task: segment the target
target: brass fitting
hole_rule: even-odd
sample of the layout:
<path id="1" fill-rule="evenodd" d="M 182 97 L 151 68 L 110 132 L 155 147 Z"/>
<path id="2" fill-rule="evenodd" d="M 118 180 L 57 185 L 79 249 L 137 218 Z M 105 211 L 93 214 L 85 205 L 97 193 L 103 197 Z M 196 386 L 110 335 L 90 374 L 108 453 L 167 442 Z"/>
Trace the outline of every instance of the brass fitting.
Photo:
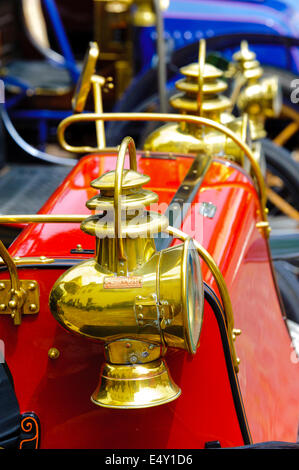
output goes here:
<path id="1" fill-rule="evenodd" d="M 176 82 L 176 88 L 180 91 L 170 98 L 170 105 L 184 115 L 195 115 L 210 119 L 224 125 L 243 138 L 246 143 L 250 140 L 248 128 L 244 137 L 244 123 L 242 118 L 236 118 L 231 114 L 232 105 L 230 99 L 224 95 L 228 85 L 223 79 L 223 72 L 211 64 L 206 63 L 206 44 L 204 39 L 199 42 L 199 58 L 198 63 L 193 63 L 179 69 L 184 77 Z M 208 128 L 195 126 L 186 122 L 182 122 L 178 124 L 167 124 L 159 128 L 149 135 L 144 144 L 144 149 L 148 151 L 156 151 L 189 154 L 197 154 L 201 152 L 214 156 L 221 155 L 238 162 L 244 167 L 244 156 L 239 147 L 223 134 Z"/>
<path id="2" fill-rule="evenodd" d="M 282 104 L 282 96 L 278 78 L 273 76 L 271 77 L 263 78 L 264 72 L 256 58 L 256 54 L 249 49 L 247 41 L 242 41 L 240 48 L 233 56 L 233 62 L 230 67 L 231 74 L 235 79 L 235 87 L 236 91 L 234 94 L 237 106 L 240 113 L 247 113 L 249 117 L 251 134 L 253 141 L 266 137 L 265 123 L 266 118 L 278 116 L 281 110 Z"/>
<path id="3" fill-rule="evenodd" d="M 97 212 L 82 222 L 82 230 L 96 237 L 96 256 L 77 265 L 64 273 L 53 286 L 50 296 L 50 308 L 56 320 L 68 330 L 104 343 L 106 362 L 102 368 L 100 384 L 92 396 L 93 403 L 107 407 L 136 408 L 160 405 L 179 397 L 180 390 L 173 382 L 163 358 L 168 347 L 183 349 L 194 355 L 197 350 L 203 314 L 203 285 L 199 260 L 193 241 L 189 238 L 182 244 L 157 252 L 153 238 L 168 227 L 168 219 L 163 215 L 146 210 L 146 206 L 158 200 L 156 194 L 141 187 L 149 181 L 148 177 L 137 172 L 135 144 L 129 136 L 123 141 L 119 150 L 116 171 L 106 173 L 92 182 L 92 186 L 100 190 L 99 194 L 88 201 L 86 206 Z M 127 149 L 130 157 L 130 170 L 123 169 Z"/>

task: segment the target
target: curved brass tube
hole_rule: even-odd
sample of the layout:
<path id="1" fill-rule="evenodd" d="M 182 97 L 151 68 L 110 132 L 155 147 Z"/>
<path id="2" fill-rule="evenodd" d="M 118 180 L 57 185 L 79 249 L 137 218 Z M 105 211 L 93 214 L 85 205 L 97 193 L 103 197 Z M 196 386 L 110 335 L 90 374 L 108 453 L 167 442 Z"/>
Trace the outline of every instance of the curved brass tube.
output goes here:
<path id="1" fill-rule="evenodd" d="M 234 366 L 236 373 L 239 369 L 239 360 L 237 357 L 234 345 L 234 320 L 232 307 L 230 298 L 226 283 L 220 270 L 218 266 L 213 258 L 197 241 L 193 239 L 194 244 L 200 257 L 201 257 L 208 267 L 213 275 L 218 288 L 220 294 L 227 323 L 228 336 L 232 358 Z M 169 225 L 165 231 L 176 238 L 184 241 L 190 238 L 189 235 Z"/>
<path id="2" fill-rule="evenodd" d="M 3 260 L 5 263 L 8 269 L 11 281 L 11 289 L 18 290 L 20 289 L 20 282 L 18 276 L 17 268 L 13 260 L 1 240 L 0 241 L 0 255 Z"/>
<path id="3" fill-rule="evenodd" d="M 135 171 L 137 170 L 136 152 L 134 140 L 130 137 L 125 137 L 120 146 L 118 155 L 116 168 L 115 173 L 114 205 L 115 215 L 115 235 L 116 243 L 118 247 L 118 256 L 121 261 L 126 259 L 124 252 L 123 241 L 121 232 L 120 219 L 120 208 L 122 188 L 123 173 L 125 158 L 127 151 L 129 152 L 130 164 L 130 168 Z"/>
<path id="4" fill-rule="evenodd" d="M 0 215 L 0 224 L 8 224 L 31 223 L 80 223 L 87 218 L 87 214 L 9 214 L 5 215 Z"/>
<path id="5" fill-rule="evenodd" d="M 261 206 L 261 216 L 262 220 L 267 221 L 267 211 L 266 206 L 267 198 L 264 178 L 261 170 L 251 150 L 246 143 L 242 141 L 237 135 L 225 126 L 215 121 L 203 117 L 177 114 L 151 113 L 105 113 L 101 114 L 93 113 L 86 113 L 82 114 L 69 116 L 59 124 L 57 132 L 58 139 L 60 144 L 64 149 L 73 153 L 89 153 L 103 151 L 103 149 L 99 149 L 95 147 L 83 146 L 74 147 L 67 143 L 64 135 L 67 128 L 72 124 L 79 122 L 87 122 L 100 120 L 107 121 L 130 121 L 183 122 L 192 123 L 199 126 L 203 125 L 217 130 L 223 133 L 237 144 L 247 157 L 251 164 L 252 169 L 255 175 L 259 193 Z M 116 148 L 110 149 L 115 152 Z M 109 152 L 109 147 L 105 152 Z"/>
<path id="6" fill-rule="evenodd" d="M 17 267 L 6 248 L 0 239 L 0 255 L 2 259 L 6 265 L 9 273 L 11 284 L 11 299 L 8 304 L 11 310 L 11 315 L 14 321 L 15 326 L 21 324 L 21 318 L 20 307 L 24 300 L 24 291 L 22 290 L 20 281 L 18 275 Z"/>

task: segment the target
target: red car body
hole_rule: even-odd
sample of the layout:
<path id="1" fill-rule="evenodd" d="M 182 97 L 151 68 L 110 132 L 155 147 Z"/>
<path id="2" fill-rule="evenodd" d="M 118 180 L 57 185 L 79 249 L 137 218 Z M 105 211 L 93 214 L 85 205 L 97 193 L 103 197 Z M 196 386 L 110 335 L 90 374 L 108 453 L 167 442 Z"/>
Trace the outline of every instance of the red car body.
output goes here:
<path id="1" fill-rule="evenodd" d="M 91 403 L 90 396 L 97 386 L 103 355 L 102 345 L 72 334 L 63 329 L 52 316 L 48 304 L 50 291 L 57 278 L 69 267 L 91 256 L 95 246 L 94 238 L 82 232 L 77 223 L 61 223 L 29 224 L 21 233 L 9 249 L 11 255 L 20 257 L 45 256 L 55 259 L 53 263 L 46 265 L 21 266 L 18 270 L 21 279 L 36 279 L 40 290 L 40 312 L 35 315 L 24 315 L 20 326 L 15 326 L 8 314 L 0 317 L 0 336 L 5 342 L 5 356 L 12 375 L 21 412 L 34 413 L 30 422 L 23 421 L 23 430 L 31 431 L 36 423 L 36 430 L 19 444 L 24 448 L 30 439 L 35 447 L 74 449 L 88 448 L 109 449 L 202 449 L 211 442 L 218 441 L 222 447 L 235 447 L 258 442 L 273 441 L 296 442 L 298 427 L 299 366 L 287 327 L 274 276 L 268 242 L 256 226 L 259 219 L 259 198 L 252 180 L 237 164 L 218 158 L 212 163 L 205 175 L 182 224 L 181 230 L 192 234 L 214 258 L 224 276 L 232 302 L 235 327 L 243 331 L 235 340 L 236 353 L 240 360 L 239 373 L 234 372 L 228 341 L 226 324 L 215 280 L 206 265 L 202 263 L 203 277 L 207 294 L 199 348 L 194 357 L 181 350 L 168 350 L 166 358 L 172 377 L 182 390 L 181 396 L 173 402 L 152 408 L 133 410 L 118 410 L 100 407 Z M 84 204 L 97 192 L 90 187 L 90 182 L 104 172 L 115 169 L 116 155 L 90 155 L 82 158 L 40 212 L 47 214 L 91 214 Z M 190 156 L 161 156 L 138 153 L 137 158 L 138 171 L 152 177 L 148 187 L 158 194 L 160 203 L 169 204 L 185 176 L 193 160 Z M 211 202 L 217 209 L 212 218 L 192 214 L 202 202 Z M 55 361 L 48 358 L 48 350 L 54 347 L 61 353 Z M 7 269 L 1 269 L 0 279 L 8 279 Z M 193 219 L 200 222 L 192 228 Z M 75 249 L 79 243 L 84 251 Z"/>

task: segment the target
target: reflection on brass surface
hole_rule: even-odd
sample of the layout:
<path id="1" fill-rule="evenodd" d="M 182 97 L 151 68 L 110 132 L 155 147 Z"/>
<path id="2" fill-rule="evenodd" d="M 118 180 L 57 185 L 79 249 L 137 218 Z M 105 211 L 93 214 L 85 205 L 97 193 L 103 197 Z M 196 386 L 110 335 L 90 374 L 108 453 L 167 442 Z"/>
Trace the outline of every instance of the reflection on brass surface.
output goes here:
<path id="1" fill-rule="evenodd" d="M 85 56 L 81 74 L 77 83 L 75 91 L 72 101 L 73 112 L 79 112 L 79 113 L 83 111 L 86 103 L 87 97 L 91 87 L 91 79 L 94 74 L 96 69 L 96 65 L 99 55 L 99 49 L 97 43 L 93 42 L 90 42 L 89 47 Z M 105 82 L 104 78 L 102 82 Z"/>
<path id="2" fill-rule="evenodd" d="M 105 407 L 131 409 L 152 407 L 164 404 L 174 400 L 180 396 L 181 392 L 179 388 L 173 381 L 171 377 L 165 361 L 162 359 L 150 363 L 127 366 L 109 364 L 105 364 L 102 369 L 100 383 L 92 395 L 91 400 L 97 405 Z"/>
<path id="3" fill-rule="evenodd" d="M 107 362 L 103 367 L 98 388 L 92 397 L 93 402 L 102 406 L 129 408 L 139 408 L 166 403 L 176 398 L 180 392 L 177 386 L 173 383 L 162 357 L 168 347 L 183 349 L 194 355 L 198 347 L 202 321 L 204 299 L 200 263 L 193 241 L 188 238 L 183 243 L 160 251 L 156 250 L 154 237 L 168 226 L 167 217 L 146 211 L 144 205 L 148 198 L 142 190 L 142 185 L 149 180 L 137 172 L 136 152 L 133 140 L 129 137 L 124 139 L 120 147 L 115 172 L 105 173 L 90 184 L 101 191 L 92 204 L 100 213 L 85 219 L 81 225 L 82 230 L 96 236 L 96 257 L 82 262 L 68 270 L 57 280 L 50 293 L 50 309 L 56 320 L 64 327 L 73 332 L 104 343 Z M 121 197 L 132 193 L 140 215 L 136 218 L 131 216 L 130 199 Z M 130 169 L 124 170 L 125 157 L 129 151 Z M 100 225 L 104 214 L 108 219 L 108 229 Z M 123 211 L 126 217 L 119 217 Z"/>
<path id="4" fill-rule="evenodd" d="M 25 280 L 20 280 L 18 274 L 16 265 L 3 243 L 0 240 L 0 255 L 2 259 L 7 267 L 10 276 L 10 280 L 2 280 L 0 284 L 0 309 L 2 314 L 10 314 L 12 319 L 13 319 L 14 325 L 21 325 L 21 318 L 22 314 L 27 314 L 38 313 L 39 309 L 39 290 L 38 285 L 35 281 Z"/>
<path id="5" fill-rule="evenodd" d="M 234 336 L 238 330 L 234 329 L 234 319 L 232 307 L 227 287 L 225 281 L 221 272 L 219 268 L 212 257 L 198 242 L 194 241 L 194 245 L 198 252 L 200 257 L 202 258 L 209 268 L 213 276 L 218 287 L 226 317 L 228 332 L 228 337 L 230 345 L 231 353 L 233 360 L 235 371 L 238 372 L 239 368 L 239 359 L 237 358 L 235 349 L 233 341 L 234 341 Z M 166 231 L 171 235 L 181 240 L 187 240 L 189 236 L 185 233 L 180 230 L 173 227 L 168 227 Z"/>
<path id="6" fill-rule="evenodd" d="M 95 75 L 96 65 L 99 55 L 99 48 L 96 42 L 90 42 L 89 47 L 86 53 L 83 66 L 72 101 L 72 106 L 74 111 L 79 113 L 83 112 L 91 86 L 92 86 L 94 101 L 94 108 L 97 113 L 103 113 L 102 90 L 109 78 L 107 80 L 103 77 L 99 75 Z M 105 137 L 104 122 L 96 122 L 96 128 L 97 144 L 99 148 L 105 148 Z M 113 87 L 113 84 L 109 82 L 108 87 Z"/>
<path id="7" fill-rule="evenodd" d="M 153 3 L 153 0 L 134 0 L 135 8 L 132 16 L 133 18 L 133 24 L 138 27 L 148 27 L 156 25 L 156 15 Z"/>
<path id="8" fill-rule="evenodd" d="M 131 5 L 134 0 L 94 0 L 94 39 L 99 45 L 101 49 L 101 62 L 104 68 L 111 70 L 116 83 L 115 98 L 119 98 L 130 82 L 132 77 L 133 65 L 133 44 L 132 39 L 133 33 L 132 29 L 133 21 L 131 10 Z"/>
<path id="9" fill-rule="evenodd" d="M 27 265 L 46 264 L 50 264 L 54 262 L 55 261 L 53 258 L 49 258 L 44 256 L 39 256 L 41 257 L 14 257 L 13 260 L 16 266 Z M 0 259 L 0 266 L 4 264 L 5 264 L 5 262 L 1 257 Z"/>
<path id="10" fill-rule="evenodd" d="M 253 174 L 257 185 L 261 203 L 261 216 L 263 220 L 267 220 L 266 201 L 267 201 L 264 177 L 256 157 L 247 144 L 240 139 L 241 138 L 226 126 L 215 121 L 197 116 L 175 114 L 153 113 L 105 113 L 100 115 L 93 113 L 84 113 L 86 114 L 75 115 L 68 117 L 62 121 L 58 127 L 58 139 L 61 145 L 65 150 L 76 153 L 92 152 L 96 152 L 100 149 L 92 147 L 77 147 L 69 145 L 65 139 L 65 133 L 67 128 L 71 125 L 78 122 L 86 122 L 99 120 L 110 121 L 119 121 L 126 120 L 130 121 L 185 122 L 199 126 L 205 126 L 219 131 L 228 137 L 239 146 L 242 151 L 249 161 L 251 166 L 251 170 Z M 99 150 L 103 152 L 104 149 Z"/>
<path id="11" fill-rule="evenodd" d="M 49 359 L 53 360 L 58 359 L 60 355 L 60 351 L 56 348 L 54 347 L 49 349 L 48 354 Z"/>
<path id="12" fill-rule="evenodd" d="M 10 280 L 1 280 L 0 287 L 0 315 L 7 314 L 11 316 L 15 325 L 21 325 L 21 315 L 36 314 L 39 312 L 39 287 L 36 281 L 28 280 L 20 280 L 18 290 L 12 289 Z"/>
<path id="13" fill-rule="evenodd" d="M 263 74 L 263 70 L 256 58 L 256 54 L 249 49 L 247 41 L 241 41 L 240 50 L 235 53 L 233 57 L 233 61 L 230 65 L 229 71 L 230 77 L 233 77 L 235 82 L 232 101 L 236 103 L 241 113 L 245 113 L 249 114 L 251 134 L 253 140 L 260 139 L 266 137 L 265 124 L 266 117 L 276 117 L 280 114 L 282 106 L 282 93 L 278 78 L 274 77 L 262 78 Z"/>
<path id="14" fill-rule="evenodd" d="M 183 114 L 199 116 L 210 119 L 225 125 L 239 136 L 244 142 L 250 142 L 249 127 L 243 136 L 243 119 L 234 117 L 231 113 L 231 100 L 222 93 L 227 89 L 227 84 L 223 79 L 223 71 L 206 62 L 206 44 L 204 39 L 199 42 L 199 55 L 198 62 L 184 66 L 180 70 L 184 78 L 177 81 L 175 85 L 179 92 L 170 98 L 170 103 L 174 109 Z M 244 155 L 239 146 L 226 135 L 213 128 L 204 128 L 185 121 L 177 123 L 166 124 L 152 132 L 145 141 L 144 147 L 145 151 L 158 151 L 189 154 L 195 154 L 199 152 L 214 156 L 220 155 L 237 162 L 244 167 Z"/>
<path id="15" fill-rule="evenodd" d="M 16 214 L 18 215 L 10 214 L 5 215 L 0 215 L 0 224 L 37 223 L 80 223 L 86 218 L 86 214 Z M 39 258 L 42 262 L 44 260 Z M 37 257 L 36 261 L 38 261 Z"/>

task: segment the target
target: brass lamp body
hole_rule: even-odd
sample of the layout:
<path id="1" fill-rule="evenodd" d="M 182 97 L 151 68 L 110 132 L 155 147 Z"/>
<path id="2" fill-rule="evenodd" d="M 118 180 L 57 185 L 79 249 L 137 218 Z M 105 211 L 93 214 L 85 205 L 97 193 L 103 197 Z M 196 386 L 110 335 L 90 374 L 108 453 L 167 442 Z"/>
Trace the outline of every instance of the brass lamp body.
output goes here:
<path id="1" fill-rule="evenodd" d="M 198 256 L 193 241 L 189 238 L 182 244 L 157 252 L 155 247 L 154 236 L 168 227 L 168 220 L 165 216 L 147 211 L 144 206 L 156 201 L 157 195 L 141 187 L 149 179 L 136 171 L 136 156 L 134 143 L 131 138 L 126 138 L 120 147 L 116 171 L 106 173 L 92 182 L 92 186 L 100 190 L 100 194 L 87 202 L 87 207 L 97 210 L 97 214 L 84 220 L 81 225 L 82 230 L 96 237 L 96 257 L 81 263 L 66 271 L 53 286 L 50 296 L 50 309 L 56 320 L 69 331 L 104 343 L 106 362 L 102 367 L 100 381 L 91 399 L 97 405 L 114 408 L 139 408 L 159 405 L 175 399 L 181 394 L 180 389 L 173 382 L 163 357 L 168 347 L 178 348 L 196 354 L 201 327 L 203 307 L 203 284 Z M 122 169 L 127 149 L 129 150 L 131 168 L 127 170 Z"/>
<path id="2" fill-rule="evenodd" d="M 204 40 L 200 40 L 198 63 L 193 63 L 180 69 L 185 78 L 176 81 L 176 88 L 180 91 L 170 98 L 170 105 L 183 114 L 201 116 L 215 121 L 226 126 L 247 142 L 250 138 L 242 118 L 235 118 L 231 113 L 231 100 L 223 94 L 227 87 L 226 83 L 222 78 L 224 73 L 212 65 L 205 62 L 206 53 Z M 163 125 L 148 136 L 144 144 L 144 149 L 150 151 L 164 151 L 187 154 L 196 154 L 203 152 L 212 156 L 224 156 L 237 162 L 244 166 L 244 155 L 238 146 L 222 133 L 208 128 L 195 126 L 184 122 Z"/>
<path id="3" fill-rule="evenodd" d="M 254 141 L 266 137 L 265 122 L 267 118 L 278 117 L 282 106 L 282 96 L 278 78 L 273 76 L 271 77 L 263 78 L 263 70 L 257 60 L 254 52 L 249 49 L 247 41 L 242 41 L 240 50 L 235 53 L 233 57 L 233 61 L 230 67 L 230 73 L 235 77 L 235 81 L 239 83 L 240 91 L 236 97 L 236 103 L 240 113 L 248 113 L 250 124 L 251 136 Z"/>

